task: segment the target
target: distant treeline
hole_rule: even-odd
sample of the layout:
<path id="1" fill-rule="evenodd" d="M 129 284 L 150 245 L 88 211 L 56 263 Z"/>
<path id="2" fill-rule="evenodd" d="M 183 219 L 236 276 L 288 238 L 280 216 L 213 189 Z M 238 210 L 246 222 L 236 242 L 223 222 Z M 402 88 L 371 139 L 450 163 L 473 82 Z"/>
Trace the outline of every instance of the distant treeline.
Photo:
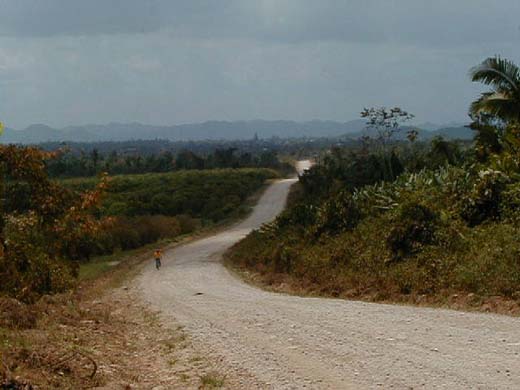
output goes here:
<path id="1" fill-rule="evenodd" d="M 65 151 L 46 163 L 50 177 L 85 177 L 94 176 L 102 172 L 106 172 L 112 175 L 125 174 L 160 173 L 182 170 L 190 170 L 195 169 L 200 170 L 222 168 L 270 168 L 286 173 L 292 171 L 292 167 L 288 163 L 284 163 L 279 160 L 277 152 L 273 150 L 240 151 L 235 147 L 228 147 L 224 149 L 217 149 L 207 153 L 199 153 L 186 149 L 175 153 L 168 150 L 152 153 L 135 148 L 119 151 L 113 150 L 108 153 L 103 153 L 94 147 L 87 152 L 74 150 Z"/>
<path id="2" fill-rule="evenodd" d="M 237 154 L 246 153 L 257 155 L 264 151 L 270 151 L 292 155 L 298 155 L 312 153 L 339 143 L 356 143 L 356 140 L 334 137 L 327 137 L 311 138 L 307 137 L 297 138 L 283 138 L 273 137 L 268 139 L 230 140 L 178 141 L 172 141 L 163 139 L 95 142 L 49 142 L 38 144 L 38 147 L 48 151 L 65 150 L 77 156 L 90 153 L 94 150 L 103 155 L 108 155 L 114 152 L 121 155 L 133 155 L 138 154 L 144 156 L 169 152 L 175 155 L 185 150 L 193 152 L 198 155 L 205 156 L 212 153 L 216 150 L 235 148 Z"/>

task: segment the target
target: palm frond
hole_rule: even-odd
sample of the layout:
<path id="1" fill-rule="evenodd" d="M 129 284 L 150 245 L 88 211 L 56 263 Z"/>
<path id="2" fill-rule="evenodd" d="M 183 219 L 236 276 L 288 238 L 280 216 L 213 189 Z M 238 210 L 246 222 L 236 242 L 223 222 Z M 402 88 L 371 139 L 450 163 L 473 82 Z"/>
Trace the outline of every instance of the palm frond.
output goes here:
<path id="1" fill-rule="evenodd" d="M 473 82 L 481 82 L 488 85 L 492 85 L 495 88 L 503 91 L 506 90 L 518 92 L 520 89 L 520 69 L 511 61 L 497 57 L 488 58 L 479 65 L 471 69 L 470 74 Z"/>
<path id="2" fill-rule="evenodd" d="M 481 97 L 472 103 L 470 107 L 470 112 L 472 115 L 487 114 L 500 118 L 518 120 L 520 119 L 520 110 L 518 105 L 513 98 L 512 100 L 510 97 L 500 93 L 489 92 L 487 93 L 483 93 Z"/>

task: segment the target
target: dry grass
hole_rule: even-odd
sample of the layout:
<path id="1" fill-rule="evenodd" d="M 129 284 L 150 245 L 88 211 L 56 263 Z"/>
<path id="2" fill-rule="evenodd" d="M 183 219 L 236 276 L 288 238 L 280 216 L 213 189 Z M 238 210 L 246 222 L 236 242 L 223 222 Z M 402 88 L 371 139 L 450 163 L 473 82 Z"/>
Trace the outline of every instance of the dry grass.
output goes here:
<path id="1" fill-rule="evenodd" d="M 95 259 L 81 267 L 79 285 L 75 290 L 61 295 L 45 296 L 33 305 L 26 305 L 12 299 L 0 298 L 0 389 L 84 389 L 96 387 L 131 389 L 149 389 L 159 385 L 169 389 L 204 388 L 219 388 L 224 385 L 223 377 L 216 374 L 214 363 L 202 352 L 195 349 L 181 327 L 170 329 L 163 326 L 158 314 L 141 305 L 139 299 L 131 288 L 126 287 L 152 257 L 153 250 L 158 246 L 165 250 L 212 234 L 235 223 L 237 219 L 232 219 L 201 229 L 195 233 L 156 243 L 137 249 Z M 267 186 L 266 184 L 246 202 L 244 210 L 250 210 Z"/>
<path id="2" fill-rule="evenodd" d="M 36 385 L 40 388 L 61 388 L 65 389 L 84 388 L 91 386 L 97 386 L 103 383 L 103 376 L 98 373 L 98 360 L 92 337 L 98 332 L 122 325 L 110 319 L 105 308 L 83 302 L 80 297 L 73 294 L 65 294 L 60 296 L 46 297 L 34 305 L 26 306 L 23 312 L 30 312 L 32 317 L 37 317 L 31 327 L 23 329 L 8 327 L 2 327 L 2 343 L 0 350 L 3 364 L 2 375 L 4 382 L 12 382 L 29 383 Z M 25 313 L 19 318 L 25 318 Z M 96 333 L 92 332 L 94 325 Z"/>
<path id="3" fill-rule="evenodd" d="M 90 278 L 83 280 L 75 291 L 55 296 L 45 296 L 33 305 L 26 305 L 11 299 L 0 299 L 0 388 L 17 389 L 33 388 L 44 389 L 84 389 L 102 386 L 132 389 L 147 389 L 154 386 L 167 384 L 168 388 L 185 389 L 190 383 L 193 389 L 198 386 L 201 370 L 209 370 L 209 361 L 203 361 L 195 351 L 188 350 L 189 340 L 181 328 L 165 330 L 157 314 L 140 305 L 135 293 L 125 286 L 152 257 L 152 248 L 143 248 L 118 256 L 119 263 Z M 196 238 L 192 236 L 170 246 Z M 207 230 L 200 235 L 210 234 Z"/>
<path id="4" fill-rule="evenodd" d="M 39 389 L 84 389 L 96 387 L 138 389 L 147 389 L 161 385 L 169 389 L 196 388 L 201 372 L 211 369 L 210 362 L 199 360 L 198 353 L 189 349 L 190 341 L 181 329 L 168 329 L 162 325 L 158 315 L 137 304 L 133 291 L 122 288 L 98 299 L 88 297 L 92 292 L 87 290 L 83 296 L 77 293 L 53 297 L 40 302 L 30 309 L 38 315 L 37 325 L 29 329 L 0 328 L 1 383 L 13 385 L 30 384 Z"/>

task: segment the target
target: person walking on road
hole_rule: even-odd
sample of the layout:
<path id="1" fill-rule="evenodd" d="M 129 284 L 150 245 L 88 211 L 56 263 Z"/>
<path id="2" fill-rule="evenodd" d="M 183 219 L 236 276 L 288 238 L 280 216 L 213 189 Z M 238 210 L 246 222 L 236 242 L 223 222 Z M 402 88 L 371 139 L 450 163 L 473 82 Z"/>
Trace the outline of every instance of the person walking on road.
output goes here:
<path id="1" fill-rule="evenodd" d="M 160 249 L 156 249 L 156 252 L 155 250 L 154 255 L 156 268 L 158 271 L 161 266 L 161 261 L 162 253 Z"/>

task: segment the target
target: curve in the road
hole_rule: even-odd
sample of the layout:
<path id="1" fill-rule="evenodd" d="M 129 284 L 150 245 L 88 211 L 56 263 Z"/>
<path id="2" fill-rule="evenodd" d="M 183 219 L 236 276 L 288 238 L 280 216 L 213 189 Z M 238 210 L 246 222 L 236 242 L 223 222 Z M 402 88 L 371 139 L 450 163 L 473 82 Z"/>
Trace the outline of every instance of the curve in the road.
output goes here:
<path id="1" fill-rule="evenodd" d="M 495 315 L 475 314 L 445 310 L 365 303 L 332 299 L 304 298 L 266 292 L 243 283 L 221 265 L 221 254 L 251 230 L 272 219 L 283 209 L 289 189 L 295 180 L 280 180 L 267 189 L 249 218 L 224 232 L 165 252 L 164 267 L 158 272 L 150 265 L 137 280 L 144 299 L 154 307 L 184 326 L 194 340 L 215 356 L 219 356 L 231 370 L 244 377 L 242 388 L 300 389 L 305 388 L 325 389 L 404 388 L 447 389 L 520 389 L 520 319 Z"/>

